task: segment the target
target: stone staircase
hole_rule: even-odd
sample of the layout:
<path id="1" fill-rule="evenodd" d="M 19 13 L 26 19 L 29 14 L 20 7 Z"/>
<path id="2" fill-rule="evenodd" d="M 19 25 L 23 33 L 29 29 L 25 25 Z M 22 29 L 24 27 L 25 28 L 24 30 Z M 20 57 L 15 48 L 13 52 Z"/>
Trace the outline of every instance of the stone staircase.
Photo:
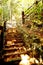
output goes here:
<path id="1" fill-rule="evenodd" d="M 22 38 L 22 34 L 18 33 L 20 32 L 15 31 L 15 29 L 11 30 L 11 29 L 8 30 L 6 31 L 5 42 L 3 50 L 4 48 L 4 56 L 3 54 L 4 58 L 4 61 L 7 62 L 16 60 L 20 60 L 20 55 L 26 52 L 26 47 L 25 49 L 24 43 Z M 10 33 L 9 31 L 10 30 Z"/>

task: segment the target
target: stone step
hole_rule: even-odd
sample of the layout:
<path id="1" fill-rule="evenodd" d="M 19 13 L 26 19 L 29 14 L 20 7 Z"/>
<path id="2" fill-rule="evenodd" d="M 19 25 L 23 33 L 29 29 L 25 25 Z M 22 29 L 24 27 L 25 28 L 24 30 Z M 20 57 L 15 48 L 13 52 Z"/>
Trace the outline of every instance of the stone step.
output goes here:
<path id="1" fill-rule="evenodd" d="M 24 47 L 24 43 L 22 38 L 22 34 L 20 34 L 20 33 L 16 31 L 15 33 L 13 29 L 13 32 L 11 28 L 11 31 L 10 28 L 7 32 L 6 30 L 6 40 L 5 38 L 6 41 L 4 49 L 3 47 L 4 52 L 5 52 L 3 56 L 4 56 L 4 60 L 6 61 L 17 60 L 19 58 L 20 58 L 21 53 L 22 54 L 25 54 L 26 52 L 26 48 Z"/>
<path id="2" fill-rule="evenodd" d="M 6 48 L 17 46 L 23 46 L 23 43 L 15 43 L 10 45 L 6 44 L 5 47 Z"/>
<path id="3" fill-rule="evenodd" d="M 20 47 L 19 47 L 13 46 L 15 47 L 6 48 L 2 48 L 7 51 L 8 50 L 20 49 L 24 49 L 22 48 L 26 49 L 25 48 L 24 46 Z"/>
<path id="4" fill-rule="evenodd" d="M 15 61 L 21 60 L 21 58 L 19 57 L 12 57 L 14 58 L 9 57 L 8 58 L 4 58 L 5 63 L 6 62 Z"/>
<path id="5" fill-rule="evenodd" d="M 8 53 L 4 54 L 4 56 L 8 56 L 13 55 L 23 54 L 27 52 L 28 51 L 24 51 L 20 52 L 16 52 Z"/>

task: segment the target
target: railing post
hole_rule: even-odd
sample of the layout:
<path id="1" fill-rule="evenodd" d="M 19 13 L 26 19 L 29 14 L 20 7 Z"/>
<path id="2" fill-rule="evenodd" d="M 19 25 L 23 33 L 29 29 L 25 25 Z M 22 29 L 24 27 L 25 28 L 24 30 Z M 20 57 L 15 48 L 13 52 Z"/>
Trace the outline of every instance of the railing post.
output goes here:
<path id="1" fill-rule="evenodd" d="M 4 23 L 4 33 L 6 30 L 6 20 Z"/>
<path id="2" fill-rule="evenodd" d="M 0 52 L 2 50 L 3 46 L 3 26 L 0 26 Z"/>
<path id="3" fill-rule="evenodd" d="M 6 29 L 6 21 L 4 22 L 3 31 L 3 49 L 4 47 L 5 41 Z"/>
<path id="4" fill-rule="evenodd" d="M 38 4 L 38 0 L 36 0 L 36 6 Z"/>
<path id="5" fill-rule="evenodd" d="M 22 21 L 23 25 L 25 21 L 24 15 L 24 11 L 22 11 Z"/>

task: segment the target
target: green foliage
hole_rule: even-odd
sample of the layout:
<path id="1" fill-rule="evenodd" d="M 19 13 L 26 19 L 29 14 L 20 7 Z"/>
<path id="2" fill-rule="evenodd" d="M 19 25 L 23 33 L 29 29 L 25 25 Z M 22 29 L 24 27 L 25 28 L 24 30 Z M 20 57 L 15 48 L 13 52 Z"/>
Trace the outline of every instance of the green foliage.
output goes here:
<path id="1" fill-rule="evenodd" d="M 6 4 L 8 0 L 2 0 L 2 4 L 5 5 Z"/>
<path id="2" fill-rule="evenodd" d="M 0 16 L 2 13 L 2 7 L 0 7 Z"/>
<path id="3" fill-rule="evenodd" d="M 37 14 L 37 18 L 40 19 L 41 19 L 41 15 L 42 7 L 42 2 L 41 0 L 38 4 L 37 6 L 36 4 L 36 8 L 35 11 Z"/>
<path id="4" fill-rule="evenodd" d="M 4 6 L 3 9 L 3 20 L 6 20 L 4 19 L 8 20 L 10 16 L 10 14 L 8 8 L 9 7 Z"/>
<path id="5" fill-rule="evenodd" d="M 0 9 L 0 13 L 1 15 L 3 11 L 3 20 L 5 20 L 5 19 L 9 20 L 10 15 L 10 11 L 11 9 L 11 13 L 13 16 L 14 14 L 16 19 L 18 22 L 20 18 L 18 17 L 20 17 L 23 10 L 26 11 L 27 8 L 31 5 L 33 4 L 30 4 L 34 2 L 34 0 L 32 1 L 33 0 L 28 1 L 30 0 L 25 0 L 25 2 L 22 0 L 3 0 L 1 1 L 1 5 L 2 7 Z M 37 15 L 38 19 L 41 19 L 41 15 L 40 15 L 42 7 L 42 3 L 40 1 L 39 4 L 37 6 L 33 5 L 33 7 L 27 11 L 30 15 L 31 12 L 35 12 L 39 14 Z M 9 7 L 9 5 L 10 5 L 10 6 Z M 34 15 L 34 17 L 35 17 L 35 16 Z"/>
<path id="6" fill-rule="evenodd" d="M 40 12 L 41 14 L 42 6 L 42 2 L 39 2 L 37 6 L 36 12 L 39 14 Z"/>
<path id="7" fill-rule="evenodd" d="M 3 17 L 3 22 L 6 18 L 8 21 L 9 17 L 9 12 L 8 8 L 7 3 L 8 0 L 2 0 L 0 6 L 1 6 L 0 11 L 0 15 L 2 15 L 1 21 L 2 19 Z"/>
<path id="8" fill-rule="evenodd" d="M 37 19 L 41 19 L 41 15 L 42 7 L 42 1 L 41 1 L 37 4 L 32 5 L 32 7 L 31 8 L 27 10 L 28 11 L 24 13 L 27 13 L 29 16 L 30 13 L 34 13 L 36 15 L 30 15 L 32 19 Z M 32 18 L 32 17 L 33 17 L 34 18 Z"/>

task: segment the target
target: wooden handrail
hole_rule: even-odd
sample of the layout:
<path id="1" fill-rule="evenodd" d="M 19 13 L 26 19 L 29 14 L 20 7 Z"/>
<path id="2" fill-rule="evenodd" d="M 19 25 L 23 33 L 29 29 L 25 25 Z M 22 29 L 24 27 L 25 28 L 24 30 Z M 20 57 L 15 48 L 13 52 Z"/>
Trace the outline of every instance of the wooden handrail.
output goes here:
<path id="1" fill-rule="evenodd" d="M 27 11 L 31 8 L 33 8 L 31 7 L 35 4 L 37 4 L 42 0 L 40 0 L 35 2 L 25 11 L 26 13 L 24 14 L 27 14 Z"/>
<path id="2" fill-rule="evenodd" d="M 25 14 L 24 14 L 24 11 L 22 12 L 22 21 L 24 25 L 25 19 L 28 17 L 33 13 L 33 11 L 29 13 L 29 11 L 28 10 L 30 10 L 34 6 L 34 4 L 38 4 L 41 0 L 37 1 L 33 3 L 32 6 L 29 7 L 29 8 L 25 11 Z M 28 13 L 29 13 L 29 14 Z M 28 14 L 28 15 L 27 15 Z"/>

